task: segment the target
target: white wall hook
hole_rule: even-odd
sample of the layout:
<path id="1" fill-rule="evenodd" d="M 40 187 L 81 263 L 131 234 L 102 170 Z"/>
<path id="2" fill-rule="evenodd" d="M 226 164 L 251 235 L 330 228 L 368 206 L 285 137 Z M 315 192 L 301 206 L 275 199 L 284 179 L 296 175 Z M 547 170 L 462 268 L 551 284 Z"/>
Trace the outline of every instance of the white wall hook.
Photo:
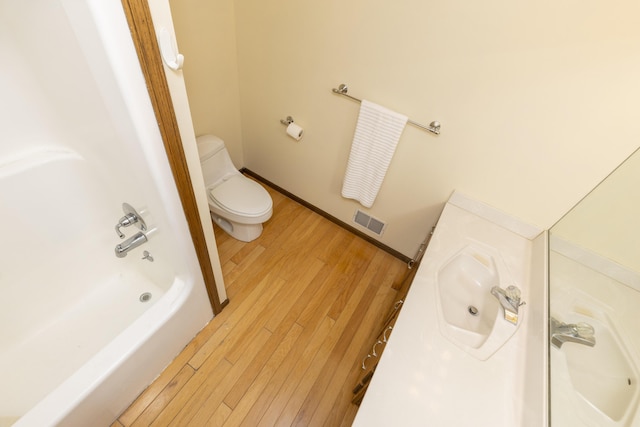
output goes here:
<path id="1" fill-rule="evenodd" d="M 161 28 L 158 34 L 159 44 L 162 58 L 164 62 L 167 66 L 173 70 L 178 70 L 182 69 L 184 61 L 184 56 L 177 52 L 177 48 L 173 42 L 171 35 L 166 28 Z"/>

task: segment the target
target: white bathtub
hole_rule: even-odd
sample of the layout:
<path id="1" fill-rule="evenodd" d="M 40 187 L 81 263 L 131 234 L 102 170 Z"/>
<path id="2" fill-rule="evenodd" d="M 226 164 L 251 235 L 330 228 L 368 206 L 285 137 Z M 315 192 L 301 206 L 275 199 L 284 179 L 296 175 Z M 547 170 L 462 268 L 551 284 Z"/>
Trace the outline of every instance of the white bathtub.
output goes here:
<path id="1" fill-rule="evenodd" d="M 119 2 L 32 1 L 26 2 L 7 0 L 0 15 L 0 53 L 6 60 L 0 75 L 0 90 L 8 96 L 0 109 L 0 125 L 4 132 L 0 153 L 0 351 L 0 426 L 109 425 L 213 316 L 188 230 L 122 10 Z M 115 257 L 114 246 L 121 242 L 113 228 L 123 213 L 123 201 L 137 208 L 148 225 L 147 242 L 123 258 Z M 132 226 L 122 229 L 129 238 L 139 229 Z M 145 250 L 151 254 L 153 261 L 142 256 Z"/>

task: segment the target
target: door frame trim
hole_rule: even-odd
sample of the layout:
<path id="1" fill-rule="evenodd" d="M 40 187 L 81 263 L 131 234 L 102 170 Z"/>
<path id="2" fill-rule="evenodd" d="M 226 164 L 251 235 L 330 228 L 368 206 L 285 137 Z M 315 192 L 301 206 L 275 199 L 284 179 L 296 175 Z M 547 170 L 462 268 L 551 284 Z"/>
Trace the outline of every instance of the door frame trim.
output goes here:
<path id="1" fill-rule="evenodd" d="M 174 178 L 196 252 L 208 295 L 214 315 L 221 313 L 222 307 L 218 293 L 204 233 L 184 151 L 177 121 L 163 65 L 149 6 L 147 0 L 121 0 L 124 9 L 142 70 L 161 134 L 164 146 Z"/>

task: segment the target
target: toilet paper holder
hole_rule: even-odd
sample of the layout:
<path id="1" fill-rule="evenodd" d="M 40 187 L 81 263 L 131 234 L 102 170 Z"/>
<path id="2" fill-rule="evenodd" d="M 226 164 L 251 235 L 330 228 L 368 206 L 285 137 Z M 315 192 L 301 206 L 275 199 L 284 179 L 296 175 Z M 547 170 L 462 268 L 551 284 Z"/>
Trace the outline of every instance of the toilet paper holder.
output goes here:
<path id="1" fill-rule="evenodd" d="M 281 119 L 280 121 L 282 124 L 287 126 L 294 122 L 293 118 L 291 116 L 287 116 L 285 119 Z"/>
<path id="2" fill-rule="evenodd" d="M 303 128 L 296 124 L 291 116 L 287 116 L 286 119 L 281 119 L 280 122 L 286 126 L 286 133 L 292 138 L 297 141 L 300 141 L 303 136 L 304 131 Z"/>

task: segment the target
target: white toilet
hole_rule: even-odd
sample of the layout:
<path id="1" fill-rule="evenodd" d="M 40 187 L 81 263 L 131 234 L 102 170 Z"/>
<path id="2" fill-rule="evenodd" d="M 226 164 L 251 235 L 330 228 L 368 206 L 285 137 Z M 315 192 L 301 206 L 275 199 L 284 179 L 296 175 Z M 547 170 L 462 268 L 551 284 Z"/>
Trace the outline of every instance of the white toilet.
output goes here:
<path id="1" fill-rule="evenodd" d="M 212 220 L 225 231 L 237 240 L 249 242 L 259 237 L 263 229 L 262 223 L 268 220 L 272 214 L 273 202 L 268 192 L 258 183 L 246 177 L 236 169 L 222 140 L 215 135 L 202 135 L 196 138 Z"/>

